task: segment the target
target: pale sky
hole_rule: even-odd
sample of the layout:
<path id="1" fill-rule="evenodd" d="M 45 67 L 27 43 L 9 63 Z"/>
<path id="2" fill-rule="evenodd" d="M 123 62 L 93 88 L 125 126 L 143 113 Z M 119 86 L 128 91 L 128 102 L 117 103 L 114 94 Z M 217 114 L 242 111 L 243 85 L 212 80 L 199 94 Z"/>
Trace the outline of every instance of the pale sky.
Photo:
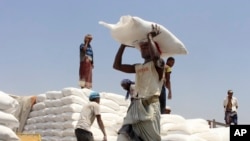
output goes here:
<path id="1" fill-rule="evenodd" d="M 158 23 L 166 27 L 184 43 L 189 52 L 189 55 L 183 55 L 175 56 L 176 62 L 171 75 L 173 98 L 172 100 L 167 100 L 167 104 L 172 108 L 172 113 L 180 115 L 186 118 L 194 118 L 213 119 L 224 123 L 223 99 L 227 96 L 227 90 L 232 89 L 239 102 L 238 117 L 239 124 L 250 124 L 250 94 L 249 90 L 250 78 L 249 56 L 250 50 L 249 36 L 250 34 L 250 8 L 249 10 L 250 1 L 246 0 L 236 1 L 218 0 L 212 0 L 208 1 L 202 0 L 180 0 L 172 1 L 168 0 L 142 1 L 118 1 L 114 0 L 98 1 L 93 0 L 89 1 L 78 0 L 72 1 L 51 0 L 36 1 L 30 0 L 16 1 L 2 0 L 0 3 L 0 65 L 1 69 L 0 78 L 0 91 L 11 94 L 20 95 L 35 95 L 47 92 L 53 90 L 61 90 L 67 87 L 75 87 L 79 88 L 78 83 L 79 55 L 79 46 L 83 41 L 84 34 L 90 33 L 94 36 L 92 43 L 94 53 L 93 90 L 101 92 L 107 92 L 125 95 L 125 91 L 120 86 L 121 79 L 126 78 L 134 80 L 134 75 L 117 71 L 112 68 L 114 58 L 120 44 L 112 38 L 109 30 L 98 23 L 100 21 L 104 21 L 108 23 L 117 23 L 120 17 L 124 15 L 138 16 L 143 19 Z M 139 51 L 135 49 L 125 50 L 124 62 L 133 64 L 142 62 Z"/>

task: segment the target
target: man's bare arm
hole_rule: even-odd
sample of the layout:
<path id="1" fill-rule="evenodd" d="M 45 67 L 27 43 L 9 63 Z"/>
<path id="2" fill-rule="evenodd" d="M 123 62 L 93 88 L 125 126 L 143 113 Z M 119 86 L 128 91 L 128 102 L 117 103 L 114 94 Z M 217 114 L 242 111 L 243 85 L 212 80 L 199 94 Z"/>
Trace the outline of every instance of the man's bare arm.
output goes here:
<path id="1" fill-rule="evenodd" d="M 113 68 L 120 71 L 128 73 L 135 73 L 135 65 L 123 64 L 122 63 L 122 58 L 126 45 L 121 44 L 121 45 L 115 57 L 114 63 L 113 64 Z"/>

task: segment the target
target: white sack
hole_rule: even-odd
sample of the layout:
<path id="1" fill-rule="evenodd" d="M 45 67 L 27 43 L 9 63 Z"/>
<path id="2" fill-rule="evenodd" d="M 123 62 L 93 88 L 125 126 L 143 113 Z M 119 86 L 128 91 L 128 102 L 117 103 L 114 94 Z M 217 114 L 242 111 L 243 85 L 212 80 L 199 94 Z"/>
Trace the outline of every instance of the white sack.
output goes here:
<path id="1" fill-rule="evenodd" d="M 64 122 L 51 122 L 50 127 L 48 128 L 59 129 L 63 130 L 65 128 L 63 126 Z"/>
<path id="2" fill-rule="evenodd" d="M 161 141 L 207 141 L 199 137 L 190 135 L 178 134 L 170 134 L 172 135 L 163 136 L 161 137 Z"/>
<path id="3" fill-rule="evenodd" d="M 211 130 L 207 131 L 209 132 L 204 132 L 193 134 L 193 136 L 196 136 L 201 138 L 207 141 L 224 141 L 222 139 L 222 135 L 218 132 L 214 132 Z M 227 141 L 229 141 L 228 139 Z"/>
<path id="4" fill-rule="evenodd" d="M 46 107 L 48 108 L 53 107 L 54 107 L 53 100 L 51 99 L 46 99 L 44 102 Z"/>
<path id="5" fill-rule="evenodd" d="M 55 136 L 59 137 L 63 137 L 63 130 L 59 129 L 53 129 L 52 131 L 54 132 L 52 134 Z"/>
<path id="6" fill-rule="evenodd" d="M 36 99 L 36 103 L 43 102 L 46 100 L 46 94 L 38 94 Z"/>
<path id="7" fill-rule="evenodd" d="M 5 126 L 1 125 L 0 126 L 0 140 L 7 141 L 20 141 L 17 135 L 9 128 Z"/>
<path id="8" fill-rule="evenodd" d="M 80 116 L 80 113 L 75 113 L 69 112 L 71 113 L 62 113 L 62 115 L 61 115 L 65 121 L 70 121 L 71 120 L 78 121 Z"/>
<path id="9" fill-rule="evenodd" d="M 40 102 L 35 104 L 34 104 L 32 108 L 33 111 L 36 111 L 41 110 L 46 108 L 45 103 L 44 102 Z"/>
<path id="10" fill-rule="evenodd" d="M 36 125 L 34 124 L 26 124 L 24 127 L 24 131 L 31 131 L 36 129 Z"/>
<path id="11" fill-rule="evenodd" d="M 204 132 L 193 134 L 200 137 L 208 141 L 229 141 L 230 134 L 230 130 L 229 127 L 219 127 L 217 128 L 210 128 L 210 130 L 206 132 Z"/>
<path id="12" fill-rule="evenodd" d="M 112 93 L 103 93 L 105 92 L 101 93 L 102 95 L 102 97 L 100 98 L 108 99 L 113 101 L 119 105 L 120 106 L 127 106 L 131 103 L 127 100 L 125 100 L 124 96 Z"/>
<path id="13" fill-rule="evenodd" d="M 66 112 L 64 113 L 68 112 L 71 112 L 80 113 L 83 107 L 82 105 L 78 104 L 69 104 L 71 105 L 66 105 L 62 106 L 62 110 L 61 108 L 62 112 Z"/>
<path id="14" fill-rule="evenodd" d="M 13 129 L 14 128 L 18 128 L 19 126 L 19 122 L 15 116 L 14 118 L 14 115 L 0 111 L 0 124 L 3 125 L 7 126 L 8 127 Z"/>
<path id="15" fill-rule="evenodd" d="M 64 105 L 64 103 L 60 100 L 62 99 L 54 99 L 56 100 L 52 100 L 53 106 L 56 107 L 60 107 Z"/>
<path id="16" fill-rule="evenodd" d="M 69 129 L 64 129 L 62 135 L 64 137 L 71 136 L 75 136 L 75 129 L 73 128 L 67 128 Z"/>
<path id="17" fill-rule="evenodd" d="M 26 122 L 26 124 L 29 124 L 27 125 L 32 124 L 36 123 L 36 122 L 35 118 L 28 118 Z"/>
<path id="18" fill-rule="evenodd" d="M 85 97 L 86 99 L 86 95 L 84 94 L 82 90 L 77 88 L 73 88 L 69 87 L 70 88 L 64 88 L 62 91 L 62 93 L 64 97 L 67 96 L 73 95 L 78 96 L 82 98 L 84 98 Z"/>
<path id="19" fill-rule="evenodd" d="M 142 19 L 138 17 L 128 15 L 126 16 L 121 16 L 119 21 L 115 24 L 111 24 L 101 21 L 98 23 L 110 29 L 112 37 L 117 41 L 124 44 L 132 46 L 138 47 L 138 43 L 143 40 L 146 40 L 146 36 L 152 29 L 152 24 L 156 24 L 155 22 L 147 21 Z M 184 45 L 176 36 L 163 26 L 161 24 L 157 24 L 160 28 L 160 34 L 153 39 L 158 43 L 162 53 L 162 56 L 170 56 L 178 54 L 187 54 L 187 50 Z"/>
<path id="20" fill-rule="evenodd" d="M 73 103 L 82 105 L 87 104 L 87 101 L 81 97 L 74 95 L 71 95 L 64 97 L 60 99 L 64 105 L 66 105 L 73 104 Z"/>
<path id="21" fill-rule="evenodd" d="M 176 124 L 180 123 L 184 123 L 186 120 L 185 118 L 179 115 L 171 114 L 163 114 L 162 113 L 161 118 L 160 124 L 162 125 L 166 123 L 176 123 Z"/>
<path id="22" fill-rule="evenodd" d="M 175 126 L 175 123 L 164 123 L 166 124 L 162 124 L 161 127 L 161 135 L 164 135 L 162 136 L 167 135 L 168 135 L 168 131 L 174 126 Z"/>
<path id="23" fill-rule="evenodd" d="M 109 113 L 116 114 L 116 111 L 106 106 L 102 105 L 100 105 L 100 109 L 101 113 Z"/>
<path id="24" fill-rule="evenodd" d="M 17 107 L 19 106 L 19 105 L 18 101 L 13 98 L 7 94 L 1 91 L 0 92 L 0 110 L 10 113 Z"/>
<path id="25" fill-rule="evenodd" d="M 116 111 L 119 111 L 120 110 L 120 106 L 115 102 L 113 100 L 105 99 L 101 99 L 100 101 L 100 105 L 103 105 L 108 107 Z"/>
<path id="26" fill-rule="evenodd" d="M 28 117 L 30 118 L 34 117 L 38 117 L 39 115 L 39 111 L 32 111 L 30 112 Z"/>
<path id="27" fill-rule="evenodd" d="M 189 123 L 186 121 L 183 123 L 178 123 L 168 127 L 168 131 L 167 134 L 188 134 L 190 135 L 196 133 L 209 131 L 210 127 L 209 129 L 209 125 L 198 123 L 192 122 L 194 123 Z"/>
<path id="28" fill-rule="evenodd" d="M 63 124 L 64 129 L 73 128 L 75 128 L 78 121 L 74 121 L 70 120 L 72 121 L 65 121 Z"/>
<path id="29" fill-rule="evenodd" d="M 38 117 L 33 117 L 28 119 L 27 122 L 29 124 L 34 124 L 31 122 L 37 123 L 41 123 L 46 122 L 45 117 L 46 116 L 36 116 Z"/>
<path id="30" fill-rule="evenodd" d="M 67 136 L 69 137 L 64 137 L 59 140 L 61 141 L 77 141 L 75 136 Z"/>
<path id="31" fill-rule="evenodd" d="M 59 99 L 63 97 L 63 95 L 61 91 L 48 91 L 44 94 L 46 94 L 46 98 L 49 99 Z"/>

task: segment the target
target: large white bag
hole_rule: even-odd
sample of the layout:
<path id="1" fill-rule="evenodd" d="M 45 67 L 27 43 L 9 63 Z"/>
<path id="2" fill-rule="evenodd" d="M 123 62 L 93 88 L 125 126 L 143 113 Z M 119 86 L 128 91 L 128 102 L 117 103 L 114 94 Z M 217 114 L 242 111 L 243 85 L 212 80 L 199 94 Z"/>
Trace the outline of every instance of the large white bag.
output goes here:
<path id="1" fill-rule="evenodd" d="M 4 125 L 12 129 L 20 127 L 19 126 L 19 122 L 16 118 L 15 116 L 14 118 L 14 115 L 0 111 L 0 124 L 3 125 Z"/>
<path id="2" fill-rule="evenodd" d="M 14 113 L 11 111 L 15 111 L 15 110 L 19 105 L 18 101 L 13 98 L 7 94 L 1 91 L 0 92 L 0 110 L 5 111 L 3 112 Z"/>
<path id="3" fill-rule="evenodd" d="M 14 133 L 16 132 L 14 132 L 9 128 L 5 126 L 1 125 L 0 126 L 0 140 L 3 141 L 20 141 L 20 140 L 16 134 Z"/>
<path id="4" fill-rule="evenodd" d="M 159 46 L 161 53 L 161 57 L 168 56 L 172 56 L 178 54 L 187 54 L 187 50 L 184 45 L 178 38 L 162 25 L 152 22 L 144 20 L 138 17 L 134 17 L 129 15 L 125 16 L 121 16 L 119 21 L 115 24 L 111 24 L 101 21 L 98 23 L 110 29 L 112 37 L 117 41 L 123 44 L 134 46 L 138 48 L 139 42 L 146 40 L 146 36 L 152 29 L 152 24 L 156 24 L 161 27 L 160 28 L 160 32 L 162 32 L 154 38 L 154 40 Z"/>

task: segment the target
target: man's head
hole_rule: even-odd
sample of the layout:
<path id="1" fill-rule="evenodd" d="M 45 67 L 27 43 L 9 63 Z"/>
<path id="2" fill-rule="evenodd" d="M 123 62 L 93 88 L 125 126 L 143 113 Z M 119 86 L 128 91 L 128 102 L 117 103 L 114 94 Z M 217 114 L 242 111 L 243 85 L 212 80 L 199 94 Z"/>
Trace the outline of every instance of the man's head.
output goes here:
<path id="1" fill-rule="evenodd" d="M 123 79 L 121 82 L 121 86 L 122 86 L 124 90 L 129 90 L 129 87 L 132 82 L 131 80 L 127 79 Z"/>
<path id="2" fill-rule="evenodd" d="M 233 91 L 232 90 L 228 90 L 227 94 L 228 92 L 228 97 L 231 98 L 232 98 L 233 94 Z"/>
<path id="3" fill-rule="evenodd" d="M 85 35 L 84 40 L 85 44 L 86 42 L 90 43 L 93 38 L 91 34 L 86 34 L 88 35 Z"/>
<path id="4" fill-rule="evenodd" d="M 169 57 L 167 60 L 166 64 L 171 67 L 173 67 L 175 62 L 175 59 L 173 57 Z"/>
<path id="5" fill-rule="evenodd" d="M 92 91 L 89 96 L 89 101 L 94 101 L 98 103 L 100 102 L 100 94 L 98 92 Z"/>

